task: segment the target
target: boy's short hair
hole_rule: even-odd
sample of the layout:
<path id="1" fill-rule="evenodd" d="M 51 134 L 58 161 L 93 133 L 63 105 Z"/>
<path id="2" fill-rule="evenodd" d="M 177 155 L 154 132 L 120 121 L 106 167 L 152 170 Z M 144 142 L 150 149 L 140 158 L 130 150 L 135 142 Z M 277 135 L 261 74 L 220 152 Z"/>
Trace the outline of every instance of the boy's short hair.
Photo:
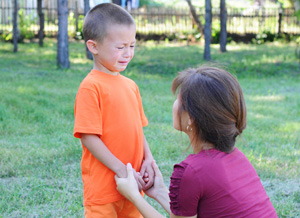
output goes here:
<path id="1" fill-rule="evenodd" d="M 109 3 L 102 3 L 104 4 L 99 4 L 92 8 L 87 14 L 84 20 L 83 27 L 83 35 L 85 41 L 92 39 L 101 42 L 105 37 L 107 32 L 107 28 L 111 25 L 117 24 L 122 25 L 135 25 L 134 19 L 126 10 L 119 6 L 115 4 Z"/>

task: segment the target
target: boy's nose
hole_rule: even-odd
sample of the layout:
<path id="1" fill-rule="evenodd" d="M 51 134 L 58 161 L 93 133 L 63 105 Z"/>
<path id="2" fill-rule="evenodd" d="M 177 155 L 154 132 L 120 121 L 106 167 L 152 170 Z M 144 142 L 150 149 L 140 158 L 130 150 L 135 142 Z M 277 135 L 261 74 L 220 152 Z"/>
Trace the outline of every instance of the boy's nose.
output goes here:
<path id="1" fill-rule="evenodd" d="M 131 49 L 129 48 L 125 48 L 124 51 L 123 56 L 126 57 L 130 57 L 131 55 Z"/>

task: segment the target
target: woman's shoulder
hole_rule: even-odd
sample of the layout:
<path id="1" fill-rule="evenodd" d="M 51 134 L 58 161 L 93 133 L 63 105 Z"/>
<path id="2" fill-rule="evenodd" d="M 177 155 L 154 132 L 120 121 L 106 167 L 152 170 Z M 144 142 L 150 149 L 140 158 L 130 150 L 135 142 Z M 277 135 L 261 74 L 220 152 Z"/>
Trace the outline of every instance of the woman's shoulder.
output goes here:
<path id="1" fill-rule="evenodd" d="M 247 158 L 245 156 L 239 149 L 235 148 L 232 152 L 228 153 L 220 151 L 216 149 L 214 149 L 204 150 L 196 154 L 190 154 L 186 159 L 179 163 L 174 165 L 174 172 L 173 174 L 182 176 L 184 173 L 187 174 L 194 174 L 192 173 L 199 174 L 202 170 L 203 174 L 205 172 L 212 172 L 214 171 L 221 166 L 227 165 L 227 163 L 234 162 L 240 163 L 243 162 L 248 162 Z"/>

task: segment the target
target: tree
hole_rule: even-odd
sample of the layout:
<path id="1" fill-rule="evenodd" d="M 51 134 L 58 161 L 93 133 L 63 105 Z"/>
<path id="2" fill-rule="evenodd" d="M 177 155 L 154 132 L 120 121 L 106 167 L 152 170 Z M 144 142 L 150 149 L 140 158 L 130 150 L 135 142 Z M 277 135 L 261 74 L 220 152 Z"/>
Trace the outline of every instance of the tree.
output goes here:
<path id="1" fill-rule="evenodd" d="M 194 7 L 191 2 L 191 0 L 186 0 L 186 1 L 188 4 L 190 11 L 191 14 L 193 19 L 197 26 L 198 31 L 202 34 L 200 35 L 204 35 L 204 29 L 202 24 L 200 20 L 198 15 L 197 15 Z"/>
<path id="2" fill-rule="evenodd" d="M 69 57 L 69 52 L 68 45 L 69 47 L 68 38 L 68 0 L 57 0 L 58 20 L 58 27 L 57 48 L 57 64 L 59 68 L 69 68 L 70 64 Z"/>
<path id="3" fill-rule="evenodd" d="M 18 25 L 18 20 L 17 22 L 18 16 L 18 0 L 14 0 L 14 4 L 13 17 L 13 38 L 14 50 L 12 51 L 17 52 L 18 50 L 18 44 L 17 44 L 19 36 Z"/>
<path id="4" fill-rule="evenodd" d="M 226 4 L 225 0 L 220 0 L 220 21 L 221 25 L 220 38 L 220 51 L 222 52 L 226 52 L 227 34 L 227 24 L 226 26 L 227 20 L 227 15 Z"/>
<path id="5" fill-rule="evenodd" d="M 121 2 L 123 1 L 119 0 L 112 0 L 112 3 L 119 5 L 121 5 Z"/>
<path id="6" fill-rule="evenodd" d="M 42 0 L 37 0 L 38 9 L 36 10 L 38 10 L 39 20 L 40 28 L 38 32 L 39 44 L 41 48 L 43 46 L 44 30 L 44 14 L 42 8 Z"/>
<path id="7" fill-rule="evenodd" d="M 89 0 L 84 0 L 84 11 L 85 17 L 86 15 L 90 9 L 90 7 Z M 88 49 L 86 45 L 85 44 L 86 53 L 86 57 L 91 60 L 93 60 L 93 56 L 92 54 Z"/>
<path id="8" fill-rule="evenodd" d="M 205 0 L 205 26 L 204 30 L 205 38 L 204 58 L 206 60 L 210 60 L 211 58 L 210 51 L 211 33 L 212 14 L 211 0 Z"/>

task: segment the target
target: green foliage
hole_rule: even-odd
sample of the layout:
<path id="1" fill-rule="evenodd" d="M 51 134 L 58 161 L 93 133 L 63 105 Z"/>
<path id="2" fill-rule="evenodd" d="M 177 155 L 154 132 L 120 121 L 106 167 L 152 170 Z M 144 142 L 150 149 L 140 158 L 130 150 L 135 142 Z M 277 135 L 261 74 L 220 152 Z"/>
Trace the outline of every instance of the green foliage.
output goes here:
<path id="1" fill-rule="evenodd" d="M 68 19 L 68 25 L 72 26 L 73 27 L 77 26 L 76 25 L 76 20 L 75 15 L 73 11 L 72 10 L 69 14 Z M 76 35 L 76 31 L 72 30 L 69 28 L 68 31 L 68 36 L 72 38 L 74 38 Z"/>
<path id="2" fill-rule="evenodd" d="M 273 42 L 276 38 L 277 40 L 277 34 L 274 34 L 272 33 L 268 30 L 264 30 L 263 32 L 256 35 L 256 36 L 257 37 L 252 39 L 252 43 L 260 45 L 261 44 L 263 44 L 267 42 Z"/>
<path id="3" fill-rule="evenodd" d="M 140 6 L 145 6 L 143 5 L 148 6 L 153 6 L 151 7 L 155 6 L 153 7 L 163 6 L 163 3 L 158 1 L 148 0 L 140 0 L 139 3 Z"/>
<path id="4" fill-rule="evenodd" d="M 299 10 L 297 11 L 296 11 L 294 15 L 296 16 L 298 21 L 300 21 L 300 10 Z"/>
<path id="5" fill-rule="evenodd" d="M 220 39 L 220 22 L 213 22 L 212 25 L 212 43 L 219 43 Z"/>
<path id="6" fill-rule="evenodd" d="M 1 37 L 1 41 L 12 41 L 13 39 L 13 33 L 11 31 L 5 30 L 1 32 L 0 33 Z"/>
<path id="7" fill-rule="evenodd" d="M 78 20 L 78 32 L 77 30 L 75 38 L 78 39 L 84 39 L 83 34 L 83 27 L 84 15 L 79 15 Z"/>
<path id="8" fill-rule="evenodd" d="M 0 163 L 0 217 L 83 217 L 82 194 L 82 184 L 80 167 L 81 149 L 80 141 L 72 136 L 74 117 L 73 113 L 75 96 L 80 83 L 92 67 L 92 62 L 85 58 L 84 44 L 79 42 L 70 42 L 70 54 L 71 68 L 67 70 L 58 70 L 56 66 L 56 42 L 46 38 L 43 49 L 32 43 L 20 44 L 17 53 L 12 52 L 14 46 L 9 43 L 0 43 Z M 247 104 L 247 128 L 236 146 L 244 152 L 257 171 L 268 194 L 280 218 L 299 218 L 300 168 L 299 170 L 300 140 L 299 136 L 300 128 L 300 82 L 298 62 L 294 54 L 295 44 L 282 44 L 275 42 L 259 45 L 227 44 L 227 53 L 219 53 L 219 45 L 212 45 L 211 49 L 214 65 L 223 66 L 236 76 L 241 84 Z M 169 43 L 165 44 L 153 42 L 143 43 L 137 42 L 135 56 L 123 74 L 135 80 L 140 89 L 145 112 L 150 124 L 143 129 L 153 154 L 168 184 L 173 165 L 184 159 L 191 151 L 185 152 L 189 144 L 186 136 L 172 128 L 172 105 L 175 98 L 170 91 L 171 83 L 177 72 L 189 67 L 196 67 L 203 63 L 203 46 L 189 46 Z M 162 212 L 162 208 L 152 201 L 156 208 Z"/>
<path id="9" fill-rule="evenodd" d="M 33 25 L 36 24 L 36 18 L 33 17 L 33 13 L 26 15 L 25 16 L 25 11 L 22 7 L 19 11 L 19 20 L 18 18 L 19 23 L 20 35 L 20 40 L 22 41 L 25 39 L 33 39 L 34 37 L 34 32 L 30 30 Z"/>

